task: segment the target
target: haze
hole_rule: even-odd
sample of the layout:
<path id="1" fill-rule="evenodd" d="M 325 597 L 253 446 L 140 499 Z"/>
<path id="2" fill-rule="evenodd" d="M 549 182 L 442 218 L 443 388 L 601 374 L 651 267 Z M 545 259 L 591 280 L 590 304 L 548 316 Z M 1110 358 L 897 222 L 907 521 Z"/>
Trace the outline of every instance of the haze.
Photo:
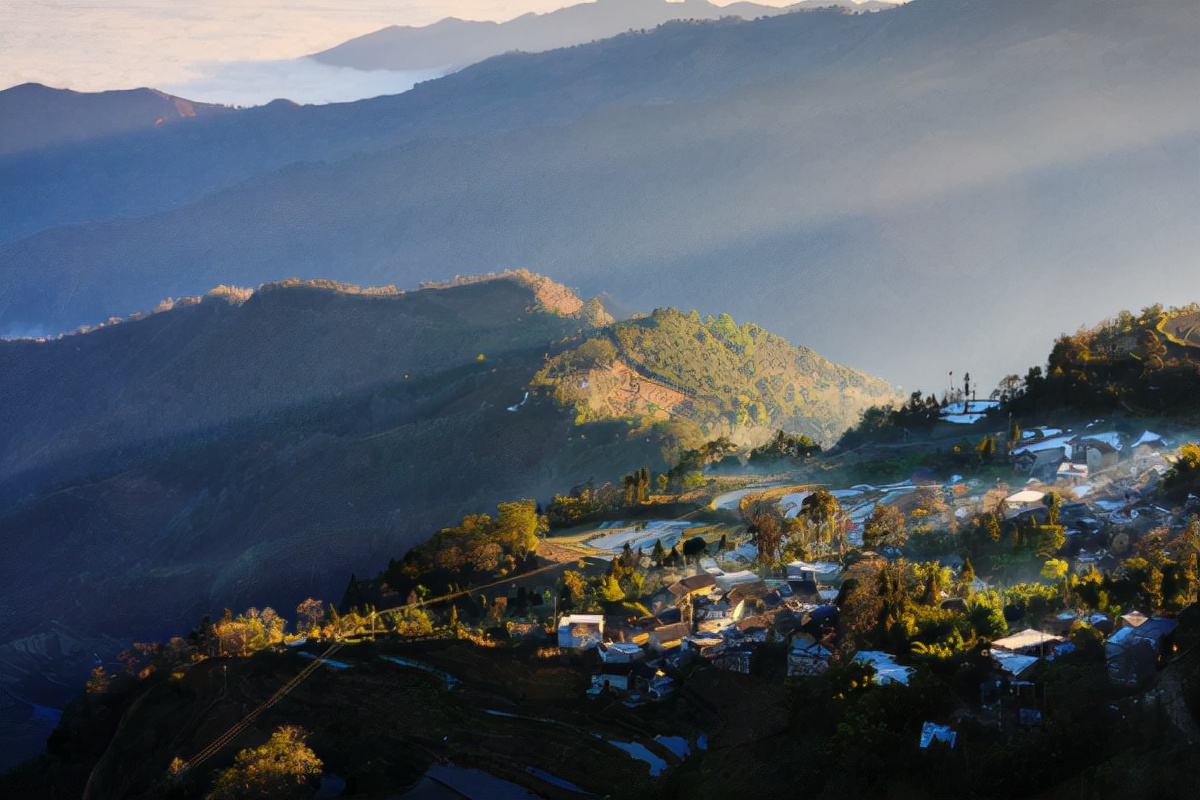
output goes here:
<path id="1" fill-rule="evenodd" d="M 290 0 L 286 3 L 257 0 L 129 0 L 122 2 L 80 2 L 69 0 L 0 0 L 0 89 L 28 82 L 84 91 L 153 87 L 201 101 L 254 106 L 279 97 L 310 103 L 344 101 L 405 91 L 415 82 L 435 76 L 423 73 L 362 72 L 325 66 L 302 57 L 389 25 L 426 25 L 451 15 L 465 19 L 502 21 L 530 12 L 542 13 L 576 3 L 566 0 L 450 0 L 407 2 L 364 0 L 348 4 L 321 0 Z M 760 0 L 765 5 L 785 6 L 790 0 Z M 733 0 L 716 0 L 717 5 L 726 5 Z"/>

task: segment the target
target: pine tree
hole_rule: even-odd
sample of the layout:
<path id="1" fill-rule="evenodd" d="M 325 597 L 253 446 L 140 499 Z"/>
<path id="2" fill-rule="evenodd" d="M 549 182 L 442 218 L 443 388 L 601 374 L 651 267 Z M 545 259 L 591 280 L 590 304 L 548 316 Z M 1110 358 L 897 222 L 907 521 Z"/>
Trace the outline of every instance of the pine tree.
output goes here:
<path id="1" fill-rule="evenodd" d="M 938 604 L 940 597 L 939 577 L 938 573 L 939 569 L 936 564 L 930 566 L 929 573 L 926 580 L 921 602 L 926 605 L 934 605 Z"/>
<path id="2" fill-rule="evenodd" d="M 623 545 L 622 554 L 620 558 L 621 564 L 624 568 L 629 569 L 633 568 L 635 564 L 635 561 L 631 546 L 627 540 Z"/>
<path id="3" fill-rule="evenodd" d="M 651 557 L 651 559 L 655 566 L 661 568 L 666 557 L 666 553 L 663 547 L 660 539 L 656 539 L 654 545 Z"/>
<path id="4" fill-rule="evenodd" d="M 975 571 L 969 558 L 966 558 L 961 572 L 960 579 L 964 585 L 969 586 L 973 583 L 976 577 Z"/>
<path id="5" fill-rule="evenodd" d="M 999 543 L 1001 536 L 1001 529 L 996 514 L 993 512 L 984 515 L 983 520 L 985 529 L 989 537 L 993 543 Z"/>

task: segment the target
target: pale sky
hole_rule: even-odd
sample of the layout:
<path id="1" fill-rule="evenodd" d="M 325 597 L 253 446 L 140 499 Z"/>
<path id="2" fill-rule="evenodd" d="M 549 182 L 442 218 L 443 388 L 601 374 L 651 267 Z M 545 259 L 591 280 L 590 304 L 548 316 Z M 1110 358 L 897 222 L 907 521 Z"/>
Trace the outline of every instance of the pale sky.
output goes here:
<path id="1" fill-rule="evenodd" d="M 191 99 L 214 99 L 198 96 L 207 84 L 264 83 L 283 79 L 279 62 L 310 54 L 391 24 L 424 25 L 448 16 L 502 21 L 530 11 L 543 12 L 575 3 L 569 0 L 267 0 L 0 0 L 0 89 L 27 82 L 86 91 L 148 86 L 176 91 L 185 87 L 196 88 Z M 299 76 L 300 81 L 329 80 L 329 74 Z M 784 6 L 794 0 L 757 0 L 760 4 Z M 726 5 L 733 0 L 716 0 L 717 5 Z M 287 80 L 297 80 L 289 71 Z"/>

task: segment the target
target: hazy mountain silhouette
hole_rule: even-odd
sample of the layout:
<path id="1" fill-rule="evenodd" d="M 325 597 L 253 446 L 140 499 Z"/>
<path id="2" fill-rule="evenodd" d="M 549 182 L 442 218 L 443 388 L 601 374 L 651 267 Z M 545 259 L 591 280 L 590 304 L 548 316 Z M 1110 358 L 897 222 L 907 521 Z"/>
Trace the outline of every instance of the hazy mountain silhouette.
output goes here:
<path id="1" fill-rule="evenodd" d="M 633 30 L 652 28 L 669 21 L 682 19 L 713 20 L 728 17 L 748 19 L 775 15 L 806 7 L 843 5 L 865 11 L 891 7 L 890 3 L 874 2 L 856 5 L 846 0 L 840 3 L 811 0 L 783 8 L 746 2 L 717 6 L 705 0 L 685 0 L 678 2 L 663 0 L 597 0 L 542 13 L 528 13 L 506 22 L 472 21 L 450 17 L 426 26 L 390 26 L 310 56 L 327 64 L 367 70 L 414 70 L 434 68 L 456 69 L 510 51 L 537 52 L 595 41 Z"/>
<path id="2" fill-rule="evenodd" d="M 229 107 L 195 102 L 147 88 L 93 93 L 84 93 L 27 83 L 0 91 L 0 156 L 134 131 L 149 129 L 169 122 L 232 111 Z"/>
<path id="3" fill-rule="evenodd" d="M 941 385 L 947 369 L 969 370 L 985 383 L 1041 360 L 1045 341 L 1102 309 L 1187 301 L 1200 295 L 1195 256 L 1200 244 L 1200 123 L 1193 98 L 1200 89 L 1200 15 L 1195 2 L 916 2 L 872 15 L 813 10 L 749 22 L 671 23 L 654 31 L 546 53 L 497 57 L 395 98 L 322 109 L 326 125 L 370 119 L 367 151 L 335 163 L 294 165 L 163 215 L 46 231 L 0 248 L 0 330 L 62 329 L 153 305 L 160 296 L 192 294 L 222 281 L 249 284 L 296 274 L 411 286 L 421 279 L 514 266 L 534 268 L 591 294 L 604 289 L 635 308 L 669 304 L 756 320 L 831 357 L 928 390 Z M 412 137 L 385 149 L 387 135 Z"/>

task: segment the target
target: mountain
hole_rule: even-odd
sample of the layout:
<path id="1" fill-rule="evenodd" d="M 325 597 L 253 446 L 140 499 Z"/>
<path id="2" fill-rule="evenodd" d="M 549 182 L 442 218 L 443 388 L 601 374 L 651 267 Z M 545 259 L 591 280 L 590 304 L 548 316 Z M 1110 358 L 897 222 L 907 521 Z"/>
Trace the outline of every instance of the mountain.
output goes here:
<path id="1" fill-rule="evenodd" d="M 635 418 L 686 421 L 698 429 L 698 438 L 711 439 L 724 435 L 740 441 L 762 440 L 764 431 L 782 428 L 830 445 L 868 406 L 885 404 L 895 393 L 886 383 L 849 368 L 832 364 L 808 348 L 797 347 L 751 323 L 739 326 L 726 314 L 702 320 L 697 312 L 686 314 L 670 308 L 655 310 L 654 314 L 612 324 L 550 360 L 534 380 L 534 386 L 550 391 L 559 403 L 573 407 L 580 421 Z"/>
<path id="2" fill-rule="evenodd" d="M 570 46 L 611 37 L 632 30 L 651 28 L 673 20 L 713 20 L 728 17 L 750 19 L 781 14 L 804 7 L 838 5 L 817 0 L 786 7 L 767 6 L 743 1 L 720 7 L 705 0 L 683 0 L 679 2 L 664 0 L 597 0 L 542 13 L 528 13 L 502 23 L 447 18 L 428 26 L 391 26 L 353 39 L 309 57 L 328 64 L 366 70 L 416 70 L 434 68 L 456 69 L 510 51 L 537 52 Z M 876 10 L 892 4 L 872 2 L 857 9 Z"/>
<path id="3" fill-rule="evenodd" d="M 1087 316 L 1072 309 L 1187 302 L 1200 294 L 1194 254 L 1200 249 L 1200 121 L 1190 100 L 1200 86 L 1197 3 L 1060 0 L 1037 3 L 916 1 L 892 10 L 856 15 L 821 9 L 751 21 L 679 23 L 565 50 L 499 56 L 399 97 L 323 109 L 330 130 L 343 114 L 351 136 L 360 117 L 406 140 L 364 135 L 363 150 L 335 162 L 295 164 L 156 215 L 53 229 L 0 247 L 0 331 L 60 330 L 148 307 L 164 295 L 190 295 L 223 281 L 252 285 L 293 275 L 328 275 L 357 283 L 413 286 L 419 280 L 514 266 L 549 272 L 590 295 L 604 289 L 634 308 L 673 305 L 752 320 L 834 358 L 928 391 L 942 385 L 947 369 L 969 371 L 986 384 L 1040 359 L 1042 343 Z"/>
<path id="4" fill-rule="evenodd" d="M 229 107 L 195 102 L 147 88 L 96 93 L 84 93 L 27 83 L 0 91 L 0 156 L 153 128 L 170 122 L 231 112 Z"/>
<path id="5" fill-rule="evenodd" d="M 289 610 L 308 595 L 338 598 L 350 573 L 372 574 L 444 525 L 508 499 L 551 496 L 590 479 L 606 480 L 642 466 L 663 472 L 684 446 L 696 446 L 704 434 L 677 412 L 648 419 L 618 411 L 582 421 L 573 405 L 558 403 L 536 378 L 545 365 L 601 336 L 624 336 L 601 307 L 540 276 L 519 272 L 405 292 L 292 280 L 251 291 L 220 288 L 202 297 L 164 304 L 155 313 L 48 341 L 0 341 L 0 524 L 7 548 L 0 564 L 0 643 L 7 695 L 53 707 L 56 683 L 77 686 L 89 655 L 113 640 L 159 637 L 193 626 L 205 614 L 263 603 Z M 839 431 L 854 421 L 859 407 L 891 394 L 883 383 L 757 333 L 762 349 L 848 384 L 840 408 L 815 402 L 805 421 L 812 427 Z M 756 441 L 804 410 L 790 406 L 756 420 L 733 420 L 738 438 Z M 683 362 L 669 356 L 664 333 L 654 354 L 627 343 L 629 364 Z M 702 397 L 708 389 L 674 373 L 675 386 Z M 747 377 L 730 387 L 735 396 L 756 394 Z M 747 347 L 735 360 L 753 375 L 754 358 Z"/>

